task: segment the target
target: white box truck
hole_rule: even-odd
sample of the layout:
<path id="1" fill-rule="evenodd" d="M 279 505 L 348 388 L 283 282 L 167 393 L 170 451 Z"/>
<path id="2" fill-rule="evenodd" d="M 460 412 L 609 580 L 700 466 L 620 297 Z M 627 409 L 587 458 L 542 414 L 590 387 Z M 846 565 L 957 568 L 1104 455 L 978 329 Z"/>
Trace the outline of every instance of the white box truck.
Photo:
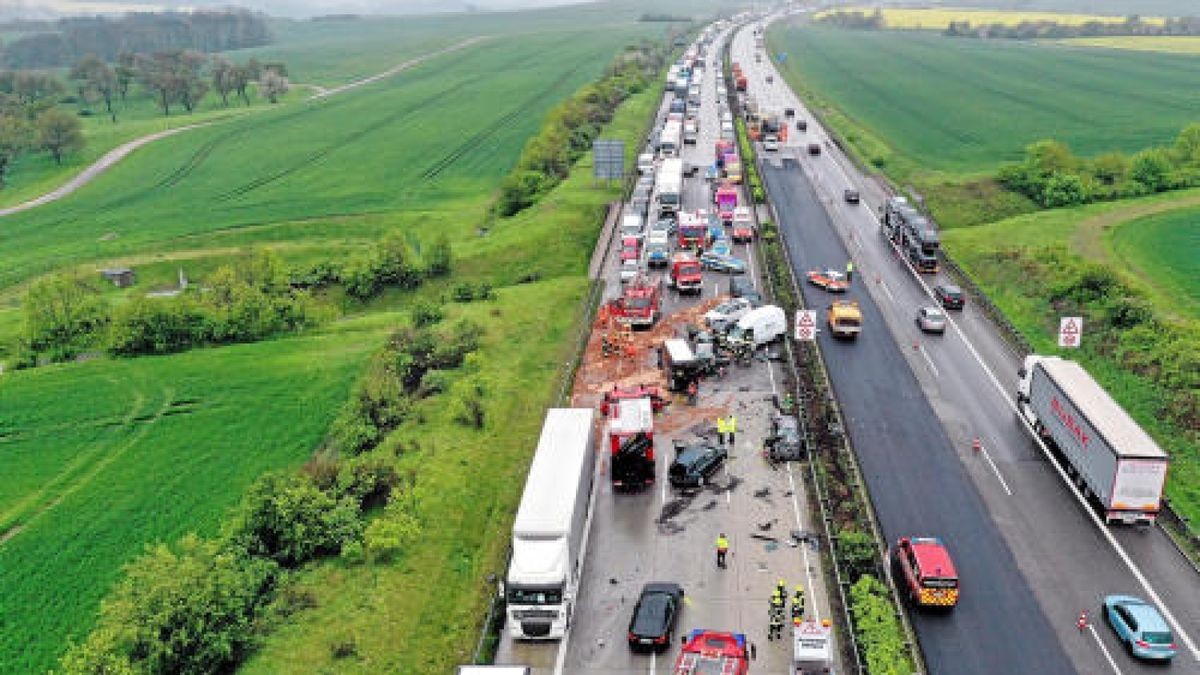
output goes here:
<path id="1" fill-rule="evenodd" d="M 513 527 L 512 554 L 503 589 L 510 635 L 515 639 L 561 639 L 568 625 L 582 573 L 582 548 L 595 471 L 594 409 L 554 408 L 548 411 Z"/>
<path id="2" fill-rule="evenodd" d="M 1082 487 L 1088 497 L 1097 500 L 1106 523 L 1149 524 L 1154 522 L 1159 511 L 1170 457 L 1154 441 L 1078 363 L 1057 357 L 1031 355 L 1026 357 L 1019 375 L 1017 402 L 1019 412 L 1043 439 L 1051 441 L 1068 463 L 1068 470 Z"/>
<path id="3" fill-rule="evenodd" d="M 661 156 L 665 158 L 679 157 L 681 149 L 682 137 L 682 126 L 680 122 L 672 120 L 667 122 L 664 126 L 660 135 L 658 148 Z"/>
<path id="4" fill-rule="evenodd" d="M 675 157 L 663 161 L 659 171 L 656 176 L 655 192 L 660 214 L 670 214 L 679 212 L 682 201 L 683 173 L 683 164 L 682 159 Z"/>

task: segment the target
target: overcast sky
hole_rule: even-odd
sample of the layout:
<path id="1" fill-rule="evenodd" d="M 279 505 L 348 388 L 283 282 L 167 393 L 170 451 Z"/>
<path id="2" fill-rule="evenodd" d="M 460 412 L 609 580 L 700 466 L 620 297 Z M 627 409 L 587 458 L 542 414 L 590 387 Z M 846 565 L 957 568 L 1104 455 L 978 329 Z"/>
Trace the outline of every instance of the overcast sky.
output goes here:
<path id="1" fill-rule="evenodd" d="M 171 8 L 183 9 L 224 7 L 234 5 L 262 11 L 277 16 L 307 16 L 336 13 L 383 14 L 426 13 L 441 11 L 462 11 L 469 5 L 482 9 L 509 9 L 552 6 L 578 3 L 586 0 L 238 0 L 234 2 L 227 0 L 0 0 L 0 20 L 18 18 L 49 18 L 55 16 L 159 10 Z"/>

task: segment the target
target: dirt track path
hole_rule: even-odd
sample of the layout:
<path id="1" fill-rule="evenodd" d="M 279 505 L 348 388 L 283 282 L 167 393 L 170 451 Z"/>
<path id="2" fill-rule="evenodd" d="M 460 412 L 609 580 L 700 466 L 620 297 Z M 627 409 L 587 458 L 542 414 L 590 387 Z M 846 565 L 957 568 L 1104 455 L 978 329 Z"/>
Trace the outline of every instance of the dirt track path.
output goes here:
<path id="1" fill-rule="evenodd" d="M 227 121 L 223 119 L 198 123 L 154 133 L 132 140 L 113 149 L 59 187 L 40 196 L 10 207 L 0 208 L 0 218 L 26 211 L 58 200 L 76 191 L 141 147 L 161 139 L 183 132 Z M 311 101 L 327 98 L 395 75 L 430 59 L 465 48 L 487 38 L 487 36 L 474 36 L 439 50 L 415 57 L 382 72 L 333 88 L 315 87 L 318 91 L 304 100 Z"/>

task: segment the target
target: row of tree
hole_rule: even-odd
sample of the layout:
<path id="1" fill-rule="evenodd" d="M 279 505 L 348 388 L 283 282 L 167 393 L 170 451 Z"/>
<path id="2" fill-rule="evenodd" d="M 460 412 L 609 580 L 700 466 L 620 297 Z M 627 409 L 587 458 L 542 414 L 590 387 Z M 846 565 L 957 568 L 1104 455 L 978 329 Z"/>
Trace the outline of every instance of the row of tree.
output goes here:
<path id="1" fill-rule="evenodd" d="M 220 10 L 199 10 L 191 12 L 132 13 L 116 18 L 102 16 L 65 18 L 42 27 L 40 32 L 23 36 L 0 48 L 0 61 L 15 68 L 51 68 L 67 66 L 90 54 L 111 62 L 121 53 L 149 53 L 179 50 L 214 52 L 265 45 L 272 41 L 265 15 L 241 9 Z"/>
<path id="2" fill-rule="evenodd" d="M 252 82 L 257 82 L 260 94 L 274 104 L 289 88 L 286 65 L 279 63 L 263 64 L 253 57 L 244 64 L 237 64 L 223 57 L 211 57 L 194 50 L 172 50 L 145 54 L 119 53 L 114 66 L 94 55 L 89 55 L 75 63 L 69 74 L 82 101 L 89 104 L 103 104 L 108 115 L 116 122 L 117 116 L 114 104 L 127 99 L 131 84 L 136 82 L 151 96 L 164 115 L 169 115 L 172 106 L 179 104 L 190 114 L 210 90 L 220 96 L 223 105 L 228 107 L 231 94 L 249 106 L 250 100 L 248 90 Z"/>
<path id="3" fill-rule="evenodd" d="M 1131 16 L 1120 22 L 1089 21 L 1079 24 L 1064 24 L 1053 21 L 1023 21 L 1017 24 L 996 23 L 973 25 L 968 21 L 951 21 L 943 34 L 952 37 L 1026 39 L 1061 39 L 1079 37 L 1122 36 L 1177 36 L 1200 35 L 1200 18 L 1194 17 L 1167 18 L 1160 23 L 1143 21 L 1138 16 Z"/>
<path id="4" fill-rule="evenodd" d="M 515 167 L 502 183 L 499 198 L 494 210 L 502 217 L 511 216 L 527 208 L 567 177 L 574 162 L 591 148 L 592 142 L 620 104 L 628 97 L 645 89 L 662 68 L 669 53 L 664 45 L 646 44 L 629 48 L 619 55 L 600 80 L 584 87 L 549 113 L 539 133 L 528 141 Z"/>
<path id="5" fill-rule="evenodd" d="M 870 13 L 859 11 L 838 11 L 823 13 L 817 18 L 817 22 L 844 28 L 863 30 L 880 30 L 886 28 L 885 19 L 880 9 L 876 9 Z"/>
<path id="6" fill-rule="evenodd" d="M 1022 194 L 1044 207 L 1051 208 L 1139 196 L 1168 190 L 1200 186 L 1200 123 L 1184 128 L 1171 146 L 1150 148 L 1129 156 L 1122 153 L 1112 152 L 1092 158 L 1082 158 L 1074 155 L 1066 144 L 1052 140 L 1042 140 L 1027 147 L 1024 161 L 1002 167 L 998 174 L 998 180 L 1009 189 Z"/>

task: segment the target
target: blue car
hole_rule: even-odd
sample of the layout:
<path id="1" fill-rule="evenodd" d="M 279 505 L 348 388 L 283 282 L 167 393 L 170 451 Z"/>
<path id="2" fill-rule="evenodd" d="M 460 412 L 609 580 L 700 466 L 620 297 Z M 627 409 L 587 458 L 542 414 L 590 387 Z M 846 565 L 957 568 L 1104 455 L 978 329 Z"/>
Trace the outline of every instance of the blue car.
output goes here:
<path id="1" fill-rule="evenodd" d="M 1109 595 L 1104 598 L 1104 614 L 1107 621 L 1121 641 L 1125 643 L 1132 656 L 1149 660 L 1171 660 L 1176 654 L 1176 647 L 1171 630 L 1155 606 L 1135 597 L 1120 595 Z"/>
<path id="2" fill-rule="evenodd" d="M 731 274 L 744 274 L 746 271 L 746 263 L 740 259 L 727 255 L 716 253 L 712 251 L 707 251 L 701 255 L 700 260 L 701 265 L 706 269 Z"/>
<path id="3" fill-rule="evenodd" d="M 729 239 L 722 237 L 713 241 L 713 242 L 709 248 L 714 253 L 727 256 L 732 255 L 732 244 Z"/>

